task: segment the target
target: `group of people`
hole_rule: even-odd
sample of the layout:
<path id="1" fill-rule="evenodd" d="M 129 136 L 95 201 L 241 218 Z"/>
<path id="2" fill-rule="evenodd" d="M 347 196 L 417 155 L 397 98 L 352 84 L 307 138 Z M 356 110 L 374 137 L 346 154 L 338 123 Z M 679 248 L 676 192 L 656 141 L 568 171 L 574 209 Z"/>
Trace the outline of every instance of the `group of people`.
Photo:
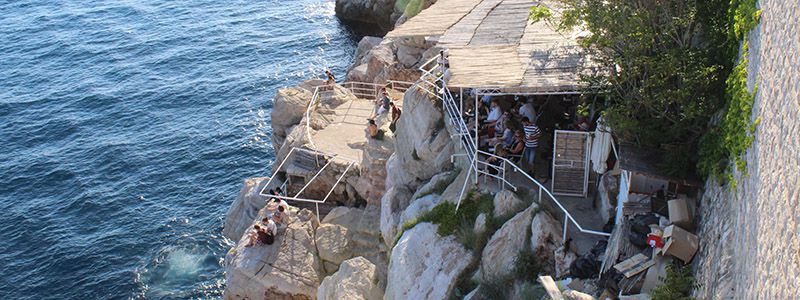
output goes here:
<path id="1" fill-rule="evenodd" d="M 382 140 L 384 134 L 383 130 L 379 128 L 375 120 L 388 112 L 391 112 L 391 117 L 389 129 L 393 132 L 396 130 L 396 123 L 399 119 L 402 112 L 400 108 L 396 106 L 389 96 L 386 87 L 383 87 L 380 92 L 380 96 L 376 99 L 375 106 L 373 113 L 368 119 L 367 129 L 366 129 L 368 137 L 375 139 Z"/>
<path id="2" fill-rule="evenodd" d="M 272 245 L 274 242 L 278 232 L 278 227 L 285 225 L 287 215 L 289 211 L 289 204 L 284 200 L 277 197 L 271 197 L 267 202 L 268 215 L 257 224 L 253 225 L 253 230 L 248 233 L 248 243 L 244 246 L 249 247 L 259 245 Z M 280 188 L 269 190 L 269 194 L 275 196 L 282 196 L 283 192 Z"/>
<path id="3" fill-rule="evenodd" d="M 539 143 L 543 133 L 536 123 L 538 116 L 532 102 L 522 99 L 517 99 L 512 103 L 504 103 L 495 97 L 483 96 L 476 109 L 470 100 L 467 104 L 464 117 L 473 138 L 477 133 L 480 143 L 479 148 L 488 152 L 493 152 L 496 156 L 522 162 L 528 173 L 533 176 L 535 171 L 534 164 Z M 486 161 L 498 166 L 502 161 L 495 157 L 490 157 Z M 478 132 L 475 131 L 477 121 Z"/>

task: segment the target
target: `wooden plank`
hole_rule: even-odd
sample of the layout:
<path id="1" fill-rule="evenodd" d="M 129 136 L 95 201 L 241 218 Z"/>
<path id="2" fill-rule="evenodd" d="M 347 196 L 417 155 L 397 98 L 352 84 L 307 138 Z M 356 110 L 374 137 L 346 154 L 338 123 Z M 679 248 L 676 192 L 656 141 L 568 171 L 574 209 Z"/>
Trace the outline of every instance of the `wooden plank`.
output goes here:
<path id="1" fill-rule="evenodd" d="M 440 0 L 429 7 L 388 33 L 386 37 L 436 36 L 444 34 L 446 30 L 455 24 L 470 12 L 476 5 L 480 4 L 483 0 Z"/>
<path id="2" fill-rule="evenodd" d="M 640 253 L 628 259 L 613 266 L 616 270 L 622 273 L 625 277 L 629 278 L 633 276 L 642 272 L 655 264 L 655 261 L 651 259 Z"/>
<path id="3" fill-rule="evenodd" d="M 558 287 L 551 276 L 538 276 L 538 280 L 542 286 L 546 291 L 551 299 L 556 300 L 562 300 L 563 297 Z"/>

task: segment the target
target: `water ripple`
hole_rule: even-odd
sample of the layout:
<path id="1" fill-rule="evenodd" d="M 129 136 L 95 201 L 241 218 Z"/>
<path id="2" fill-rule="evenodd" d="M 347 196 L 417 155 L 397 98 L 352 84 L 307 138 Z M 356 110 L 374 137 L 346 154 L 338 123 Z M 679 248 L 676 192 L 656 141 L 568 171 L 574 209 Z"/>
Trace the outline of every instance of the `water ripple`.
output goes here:
<path id="1" fill-rule="evenodd" d="M 326 66 L 341 75 L 352 58 L 357 38 L 340 25 L 334 15 L 334 0 L 262 1 L 84 1 L 21 0 L 0 2 L 0 128 L 0 230 L 0 292 L 7 299 L 184 298 L 220 298 L 225 282 L 220 260 L 232 242 L 221 236 L 223 217 L 245 178 L 264 175 L 274 158 L 270 143 L 270 101 L 277 89 L 321 73 Z"/>

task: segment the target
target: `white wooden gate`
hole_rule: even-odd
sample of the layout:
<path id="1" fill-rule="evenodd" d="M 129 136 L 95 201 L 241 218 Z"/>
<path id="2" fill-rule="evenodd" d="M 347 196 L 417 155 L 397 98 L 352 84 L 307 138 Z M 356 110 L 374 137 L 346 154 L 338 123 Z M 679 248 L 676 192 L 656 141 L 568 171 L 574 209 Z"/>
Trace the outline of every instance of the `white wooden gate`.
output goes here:
<path id="1" fill-rule="evenodd" d="M 552 170 L 552 194 L 585 197 L 588 191 L 589 163 L 591 151 L 591 139 L 588 132 L 576 131 L 556 130 L 554 137 L 554 146 Z"/>

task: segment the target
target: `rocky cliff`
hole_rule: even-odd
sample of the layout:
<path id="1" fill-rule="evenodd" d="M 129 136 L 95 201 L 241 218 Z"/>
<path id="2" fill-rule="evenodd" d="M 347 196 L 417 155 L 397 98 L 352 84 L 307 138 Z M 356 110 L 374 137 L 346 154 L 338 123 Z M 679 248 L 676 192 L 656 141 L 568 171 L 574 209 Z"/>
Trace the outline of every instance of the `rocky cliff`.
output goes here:
<path id="1" fill-rule="evenodd" d="M 396 24 L 404 22 L 408 18 L 412 17 L 421 10 L 428 7 L 436 1 L 434 0 L 406 0 L 402 1 L 386 0 L 337 0 L 335 6 L 335 11 L 338 18 L 347 24 L 352 25 L 357 32 L 382 35 L 393 29 Z"/>
<path id="2" fill-rule="evenodd" d="M 249 178 L 227 214 L 223 234 L 238 243 L 225 258 L 227 278 L 225 299 L 446 299 L 453 297 L 525 298 L 533 283 L 525 271 L 517 271 L 517 265 L 535 256 L 539 270 L 558 271 L 574 254 L 561 248 L 558 220 L 539 210 L 538 199 L 509 191 L 491 191 L 463 185 L 471 172 L 461 153 L 460 143 L 442 112 L 441 102 L 414 85 L 402 95 L 402 116 L 392 134 L 385 119 L 378 120 L 387 135 L 382 141 L 369 139 L 347 145 L 361 154 L 355 161 L 356 172 L 348 173 L 342 185 L 334 187 L 335 202 L 344 206 L 333 209 L 320 222 L 311 211 L 295 208 L 288 226 L 280 230 L 276 243 L 270 246 L 245 247 L 247 231 L 265 215 L 265 198 L 257 193 L 267 184 L 268 178 Z M 315 148 L 314 137 L 338 124 L 343 104 L 357 102 L 351 91 L 335 85 L 331 97 L 323 99 L 307 116 L 306 111 L 320 80 L 310 80 L 277 92 L 272 113 L 273 141 L 278 163 L 295 147 Z M 347 75 L 347 81 L 384 83 L 390 80 L 415 82 L 419 76 L 418 67 L 439 51 L 422 38 L 388 39 L 365 37 L 359 44 L 355 60 Z M 404 19 L 396 7 L 389 12 L 381 1 L 341 1 L 337 2 L 337 14 L 376 23 Z M 329 172 L 320 175 L 305 193 L 316 196 L 331 189 L 347 163 L 332 162 Z M 498 282 L 511 285 L 510 293 L 495 294 Z M 468 192 L 460 209 L 454 210 L 465 188 Z M 294 162 L 290 159 L 283 169 L 292 170 Z M 363 209 L 346 207 L 367 204 Z"/>

